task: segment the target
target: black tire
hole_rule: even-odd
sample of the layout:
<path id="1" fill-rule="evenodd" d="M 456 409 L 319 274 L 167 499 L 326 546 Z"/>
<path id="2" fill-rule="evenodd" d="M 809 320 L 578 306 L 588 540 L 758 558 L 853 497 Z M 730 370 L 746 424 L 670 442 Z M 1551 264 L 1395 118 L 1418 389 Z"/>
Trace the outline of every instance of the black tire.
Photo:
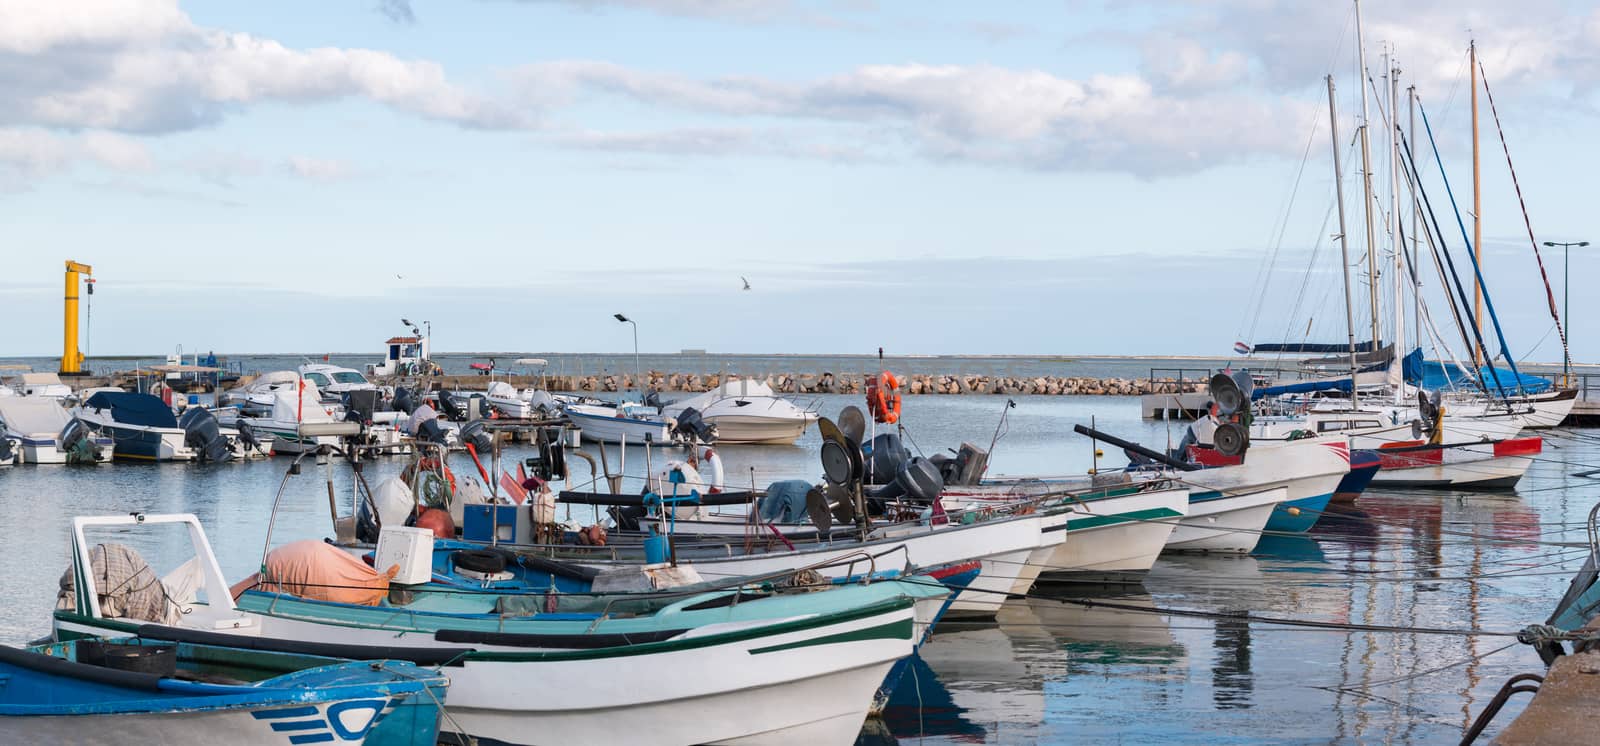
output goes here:
<path id="1" fill-rule="evenodd" d="M 456 568 L 486 574 L 493 574 L 505 571 L 507 564 L 507 558 L 503 553 L 489 550 L 462 550 L 452 553 L 452 562 Z"/>

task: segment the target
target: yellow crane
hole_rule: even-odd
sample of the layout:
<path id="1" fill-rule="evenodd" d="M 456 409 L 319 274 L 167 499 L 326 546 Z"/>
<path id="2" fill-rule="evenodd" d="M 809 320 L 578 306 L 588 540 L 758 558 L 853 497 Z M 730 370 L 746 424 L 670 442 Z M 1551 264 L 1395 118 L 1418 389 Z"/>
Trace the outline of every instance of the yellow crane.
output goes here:
<path id="1" fill-rule="evenodd" d="M 80 275 L 92 276 L 92 267 L 68 259 L 65 263 L 64 328 L 64 343 L 60 369 L 61 375 L 84 375 L 82 368 L 84 357 L 79 350 L 79 297 Z"/>

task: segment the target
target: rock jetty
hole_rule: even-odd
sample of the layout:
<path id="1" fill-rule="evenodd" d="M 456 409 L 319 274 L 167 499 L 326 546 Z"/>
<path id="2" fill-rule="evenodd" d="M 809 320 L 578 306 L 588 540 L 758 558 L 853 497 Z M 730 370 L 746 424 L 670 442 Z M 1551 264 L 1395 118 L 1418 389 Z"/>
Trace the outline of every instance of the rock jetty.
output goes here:
<path id="1" fill-rule="evenodd" d="M 1065 377 L 1049 376 L 1019 377 L 967 374 L 908 374 L 901 377 L 901 393 L 908 395 L 950 395 L 973 394 L 1011 395 L 1101 395 L 1120 396 L 1159 393 L 1181 393 L 1203 390 L 1204 383 L 1194 379 Z M 782 394 L 859 394 L 865 391 L 865 375 L 857 373 L 836 373 L 824 371 L 812 374 L 780 374 L 752 377 Z M 542 385 L 556 392 L 607 393 L 636 388 L 633 373 L 578 376 L 500 376 L 496 378 L 518 387 Z M 654 371 L 644 374 L 650 388 L 666 392 L 699 393 L 722 384 L 723 375 Z M 446 376 L 430 379 L 442 388 L 481 389 L 488 380 L 482 376 Z M 737 380 L 738 376 L 729 374 L 728 380 Z"/>

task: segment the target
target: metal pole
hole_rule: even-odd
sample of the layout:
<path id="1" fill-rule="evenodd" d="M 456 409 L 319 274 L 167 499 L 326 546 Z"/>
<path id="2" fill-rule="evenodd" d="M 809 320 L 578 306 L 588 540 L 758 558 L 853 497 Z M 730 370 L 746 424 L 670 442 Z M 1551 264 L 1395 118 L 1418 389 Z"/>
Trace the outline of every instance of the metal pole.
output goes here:
<path id="1" fill-rule="evenodd" d="M 1563 292 L 1563 303 L 1562 318 L 1569 326 L 1568 334 L 1570 338 L 1570 328 L 1571 320 L 1569 303 L 1570 299 L 1570 244 L 1564 243 Z M 1570 384 L 1570 352 L 1564 354 L 1563 373 L 1564 383 Z"/>
<path id="2" fill-rule="evenodd" d="M 1359 86 L 1362 110 L 1362 121 L 1360 133 L 1363 179 L 1363 194 L 1366 234 L 1368 278 L 1371 318 L 1372 352 L 1376 353 L 1379 349 L 1380 329 L 1379 294 L 1376 264 L 1377 256 L 1370 152 L 1370 114 L 1366 89 L 1367 68 L 1365 64 L 1364 47 L 1359 0 L 1354 1 L 1357 38 Z"/>
<path id="3" fill-rule="evenodd" d="M 1353 298 L 1349 266 L 1349 256 L 1342 182 L 1342 172 L 1335 100 L 1335 88 L 1333 78 L 1330 74 L 1326 79 L 1329 97 L 1331 138 L 1339 224 L 1339 236 L 1341 252 L 1347 322 L 1347 328 L 1352 386 L 1351 395 L 1351 410 L 1355 410 L 1358 406 L 1356 379 L 1358 369 L 1355 324 L 1353 313 Z"/>

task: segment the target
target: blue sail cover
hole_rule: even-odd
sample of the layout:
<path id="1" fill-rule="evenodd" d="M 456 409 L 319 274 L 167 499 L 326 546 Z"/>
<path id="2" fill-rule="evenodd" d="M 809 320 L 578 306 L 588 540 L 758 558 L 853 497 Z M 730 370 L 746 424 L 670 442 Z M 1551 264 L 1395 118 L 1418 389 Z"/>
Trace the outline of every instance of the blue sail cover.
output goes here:
<path id="1" fill-rule="evenodd" d="M 1477 388 L 1477 386 L 1461 367 L 1455 364 L 1438 361 L 1424 360 L 1422 350 L 1418 348 L 1406 356 L 1403 362 L 1403 373 L 1407 382 L 1425 390 L 1432 391 L 1463 388 Z M 1515 372 L 1497 367 L 1483 366 L 1477 370 L 1477 379 L 1492 387 L 1496 376 L 1508 394 L 1520 393 L 1535 394 L 1550 390 L 1553 384 L 1549 379 Z"/>
<path id="2" fill-rule="evenodd" d="M 1341 378 L 1332 380 L 1312 381 L 1257 388 L 1253 389 L 1251 396 L 1253 401 L 1268 396 L 1326 391 L 1336 391 L 1351 392 L 1351 378 Z"/>
<path id="3" fill-rule="evenodd" d="M 138 393 L 102 391 L 94 394 L 84 403 L 85 407 L 96 409 L 110 409 L 114 420 L 119 423 L 151 427 L 177 428 L 177 420 L 170 407 L 157 397 L 147 394 Z"/>

